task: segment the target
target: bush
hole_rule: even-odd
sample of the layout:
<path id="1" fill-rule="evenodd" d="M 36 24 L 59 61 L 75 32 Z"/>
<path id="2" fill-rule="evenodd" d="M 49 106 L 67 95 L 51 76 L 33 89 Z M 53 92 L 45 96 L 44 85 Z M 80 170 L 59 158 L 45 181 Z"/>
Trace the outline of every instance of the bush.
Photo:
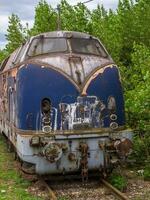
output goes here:
<path id="1" fill-rule="evenodd" d="M 130 156 L 131 159 L 135 159 L 137 164 L 145 164 L 145 162 L 147 162 L 149 160 L 150 156 L 150 135 L 149 133 L 145 133 L 145 134 L 141 136 L 140 134 L 134 136 L 133 145 L 133 151 L 131 155 Z"/>
<path id="2" fill-rule="evenodd" d="M 114 174 L 113 172 L 109 178 L 109 181 L 114 187 L 123 192 L 124 191 L 126 190 L 127 186 L 127 181 L 125 177 L 115 172 Z"/>
<path id="3" fill-rule="evenodd" d="M 144 172 L 144 180 L 146 180 L 150 181 L 150 164 L 149 164 L 145 167 Z"/>
<path id="4" fill-rule="evenodd" d="M 146 160 L 148 160 L 150 156 L 150 49 L 146 46 L 143 44 L 134 44 L 133 47 L 133 51 L 131 54 L 131 61 L 130 66 L 126 67 L 122 66 L 120 69 L 122 74 L 123 79 L 123 83 L 125 91 L 125 100 L 126 116 L 127 124 L 135 130 L 137 130 L 137 133 L 135 134 L 133 148 L 132 158 L 135 159 L 138 163 L 142 163 L 144 164 Z"/>
<path id="5" fill-rule="evenodd" d="M 125 97 L 126 101 L 125 101 L 127 117 L 127 121 L 130 126 L 137 129 L 141 132 L 146 132 L 150 131 L 150 79 L 150 49 L 143 45 L 139 45 L 135 44 L 134 47 L 132 55 L 131 53 L 132 61 L 131 66 L 121 72 L 124 74 L 125 72 L 126 76 L 124 80 L 125 93 Z"/>

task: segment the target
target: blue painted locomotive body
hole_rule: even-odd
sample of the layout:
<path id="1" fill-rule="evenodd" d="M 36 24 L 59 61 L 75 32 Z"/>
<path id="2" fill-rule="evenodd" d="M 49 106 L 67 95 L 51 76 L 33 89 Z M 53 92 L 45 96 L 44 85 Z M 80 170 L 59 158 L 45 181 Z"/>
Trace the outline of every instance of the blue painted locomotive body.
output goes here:
<path id="1" fill-rule="evenodd" d="M 120 152 L 119 156 L 125 157 L 129 152 L 130 146 L 131 132 L 124 128 L 125 122 L 124 103 L 122 89 L 119 72 L 117 67 L 100 42 L 95 38 L 86 34 L 74 32 L 53 32 L 44 34 L 32 38 L 25 44 L 17 50 L 6 60 L 2 63 L 0 77 L 0 130 L 4 132 L 15 147 L 18 155 L 25 162 L 33 164 L 37 173 L 42 174 L 48 174 L 77 171 L 100 170 L 104 171 L 111 166 L 113 162 L 111 152 L 108 147 L 110 143 L 115 152 L 118 159 L 118 148 L 120 144 L 127 152 Z M 86 166 L 82 162 L 85 158 L 82 154 L 83 148 L 86 152 Z M 85 172 L 82 176 L 88 176 Z"/>
<path id="2" fill-rule="evenodd" d="M 41 102 L 43 98 L 51 99 L 52 105 L 57 111 L 57 116 L 56 129 L 60 131 L 61 125 L 61 114 L 59 110 L 59 103 L 72 104 L 77 102 L 77 98 L 81 95 L 80 93 L 73 83 L 64 76 L 55 70 L 48 68 L 42 68 L 41 66 L 33 64 L 29 64 L 22 67 L 19 71 L 17 75 L 17 80 L 16 84 L 17 88 L 17 116 L 16 114 L 18 120 L 17 127 L 23 130 L 41 130 L 40 120 L 41 114 Z M 116 99 L 116 113 L 117 117 L 116 121 L 119 126 L 123 126 L 125 124 L 124 113 L 124 104 L 122 90 L 120 81 L 117 67 L 114 64 L 112 67 L 105 69 L 104 73 L 99 75 L 94 79 L 91 82 L 87 89 L 87 96 L 94 96 L 101 100 L 103 104 L 107 106 L 109 97 L 112 96 Z M 110 127 L 111 122 L 110 117 L 109 111 L 106 106 L 105 109 L 104 123 L 103 127 Z M 52 129 L 54 129 L 54 118 L 53 120 Z M 84 99 L 88 99 L 86 96 Z"/>

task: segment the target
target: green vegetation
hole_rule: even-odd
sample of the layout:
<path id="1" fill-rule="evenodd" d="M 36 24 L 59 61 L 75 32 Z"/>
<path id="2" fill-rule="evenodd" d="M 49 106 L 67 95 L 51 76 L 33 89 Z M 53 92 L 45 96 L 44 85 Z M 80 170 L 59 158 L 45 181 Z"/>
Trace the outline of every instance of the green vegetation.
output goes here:
<path id="1" fill-rule="evenodd" d="M 115 187 L 119 190 L 123 192 L 124 191 L 126 190 L 127 186 L 127 182 L 126 178 L 119 173 L 115 172 L 113 172 L 109 178 L 109 182 Z"/>
<path id="2" fill-rule="evenodd" d="M 37 6 L 36 5 L 35 12 L 35 18 L 33 28 L 29 31 L 29 35 L 35 35 L 39 33 L 45 32 L 52 31 L 56 30 L 56 20 L 57 16 L 56 15 L 56 11 L 49 5 L 48 4 L 45 0 L 41 0 Z"/>
<path id="3" fill-rule="evenodd" d="M 32 183 L 28 181 L 23 179 L 20 175 L 15 166 L 15 163 L 13 159 L 12 153 L 7 153 L 7 148 L 3 140 L 4 140 L 1 135 L 0 138 L 0 200 L 41 200 L 40 198 L 34 197 L 26 191 L 31 184 Z"/>
<path id="4" fill-rule="evenodd" d="M 80 3 L 72 7 L 66 0 L 62 0 L 60 4 L 61 28 L 63 30 L 69 30 L 87 32 L 99 38 L 104 44 L 120 68 L 124 89 L 128 125 L 133 128 L 138 130 L 140 134 L 150 131 L 150 73 L 150 31 L 149 27 L 150 15 L 150 1 L 146 0 L 139 0 L 135 3 L 131 0 L 119 0 L 118 7 L 116 11 L 111 10 L 107 11 L 102 5 L 98 5 L 96 9 L 91 11 L 84 4 Z M 0 62 L 22 43 L 26 38 L 44 32 L 57 30 L 58 22 L 57 18 L 59 13 L 44 0 L 41 0 L 35 8 L 35 16 L 33 28 L 32 27 L 29 31 L 28 26 L 24 27 L 21 25 L 19 17 L 13 13 L 9 18 L 9 23 L 6 38 L 8 42 L 6 46 L 3 50 L 0 50 Z"/>
<path id="5" fill-rule="evenodd" d="M 23 28 L 20 22 L 20 20 L 18 16 L 14 14 L 12 14 L 9 18 L 9 23 L 7 31 L 9 33 L 6 36 L 6 38 L 8 42 L 6 46 L 6 52 L 9 54 L 19 47 L 23 42 L 24 41 Z"/>
<path id="6" fill-rule="evenodd" d="M 150 181 L 150 165 L 149 164 L 145 166 L 147 167 L 144 168 L 144 180 L 146 180 Z"/>
<path id="7" fill-rule="evenodd" d="M 137 164 L 141 165 L 142 164 L 146 164 L 147 162 L 150 163 L 150 137 L 148 132 L 147 134 L 143 135 L 145 136 L 139 137 L 139 135 L 135 136 L 134 139 L 134 144 L 133 148 L 134 150 L 132 154 L 131 153 L 131 158 L 134 158 L 135 159 Z"/>
<path id="8" fill-rule="evenodd" d="M 58 200 L 69 200 L 69 198 L 67 197 L 62 197 L 58 198 Z"/>
<path id="9" fill-rule="evenodd" d="M 99 38 L 104 44 L 114 60 L 119 66 L 121 73 L 124 90 L 125 100 L 126 117 L 128 126 L 132 127 L 136 132 L 134 140 L 134 150 L 132 156 L 139 164 L 143 164 L 145 170 L 144 175 L 145 179 L 149 179 L 150 175 L 150 171 L 149 167 L 150 163 L 150 30 L 149 26 L 150 18 L 150 0 L 120 0 L 116 11 L 111 10 L 107 11 L 103 6 L 98 5 L 96 9 L 91 11 L 83 4 L 79 3 L 75 6 L 71 6 L 66 0 L 62 0 L 60 4 L 61 16 L 61 29 L 64 30 L 81 31 L 89 33 Z M 19 17 L 13 13 L 9 18 L 9 24 L 6 37 L 8 42 L 6 46 L 3 50 L 0 50 L 0 62 L 5 58 L 24 41 L 25 38 L 44 32 L 57 30 L 57 20 L 58 14 L 55 9 L 50 6 L 45 0 L 40 0 L 35 9 L 35 16 L 33 28 L 29 29 L 21 25 Z M 121 177 L 115 178 L 116 180 L 115 185 L 120 185 L 123 190 L 125 182 Z M 7 172 L 7 176 L 2 173 L 0 176 L 7 177 L 15 176 L 16 175 Z M 5 166 L 4 168 L 4 174 L 5 172 Z M 5 192 L 3 195 L 5 198 Z"/>

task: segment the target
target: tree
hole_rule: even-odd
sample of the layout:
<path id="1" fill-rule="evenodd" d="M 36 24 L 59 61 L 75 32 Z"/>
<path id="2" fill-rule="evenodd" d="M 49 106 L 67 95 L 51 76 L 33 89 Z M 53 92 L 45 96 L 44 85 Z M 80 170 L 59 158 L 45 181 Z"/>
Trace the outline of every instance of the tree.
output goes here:
<path id="1" fill-rule="evenodd" d="M 124 74 L 124 83 L 126 102 L 126 109 L 128 124 L 133 127 L 140 130 L 145 132 L 149 130 L 150 132 L 150 125 L 149 121 L 150 117 L 150 50 L 145 45 L 141 44 L 134 44 L 133 47 L 133 51 L 131 55 L 131 64 L 130 68 L 126 69 L 128 68 L 122 66 L 122 74 Z"/>
<path id="2" fill-rule="evenodd" d="M 6 50 L 9 54 L 11 53 L 17 48 L 24 42 L 24 39 L 23 28 L 20 22 L 20 20 L 18 16 L 14 14 L 12 14 L 9 18 L 9 22 L 7 23 L 9 23 L 7 31 L 6 38 L 8 42 L 6 46 Z"/>
<path id="3" fill-rule="evenodd" d="M 92 34 L 98 37 L 103 40 L 104 40 L 104 21 L 105 21 L 102 13 L 102 9 L 100 5 L 98 5 L 96 9 L 92 11 L 94 12 L 91 13 L 91 17 L 92 31 L 93 29 Z"/>
<path id="4" fill-rule="evenodd" d="M 63 30 L 77 31 L 86 32 L 91 32 L 91 31 L 90 16 L 91 18 L 90 12 L 84 4 L 80 3 L 74 6 L 72 6 L 69 4 L 68 4 L 66 0 L 62 0 L 60 6 L 61 24 L 62 31 Z"/>
<path id="5" fill-rule="evenodd" d="M 134 5 L 132 1 L 133 0 L 120 0 L 118 6 L 117 13 L 120 27 L 120 31 L 119 31 L 121 35 L 122 41 L 122 47 L 120 50 L 119 60 L 125 65 L 130 65 L 131 59 L 130 55 L 131 55 L 133 47 L 134 39 L 134 29 L 135 31 L 134 22 L 135 18 Z"/>
<path id="6" fill-rule="evenodd" d="M 4 50 L 0 50 L 0 65 L 2 61 L 8 56 L 8 51 L 7 53 L 6 49 L 2 49 Z"/>
<path id="7" fill-rule="evenodd" d="M 68 30 L 72 31 L 71 30 L 73 31 L 75 26 L 75 11 L 73 7 L 74 6 L 72 6 L 69 4 L 68 3 L 66 0 L 62 0 L 60 5 L 60 9 L 61 25 L 61 29 L 64 30 Z"/>
<path id="8" fill-rule="evenodd" d="M 92 34 L 99 38 L 104 44 L 109 52 L 110 52 L 112 56 L 115 61 L 119 61 L 119 57 L 120 51 L 122 47 L 122 39 L 120 26 L 120 22 L 117 14 L 115 13 L 111 10 L 108 11 L 110 12 L 106 12 L 103 6 L 98 5 L 96 9 L 92 12 L 92 17 L 91 15 L 92 23 L 91 21 L 92 26 L 92 30 L 93 30 Z"/>
<path id="9" fill-rule="evenodd" d="M 138 43 L 142 43 L 147 46 L 150 47 L 150 31 L 149 27 L 150 17 L 150 1 L 148 0 L 141 0 L 135 5 L 134 10 L 135 14 L 134 21 L 134 26 L 135 34 L 134 34 L 136 42 Z"/>
<path id="10" fill-rule="evenodd" d="M 75 6 L 74 7 L 75 14 L 74 19 L 75 24 L 74 29 L 77 31 L 83 32 L 92 33 L 92 27 L 90 22 L 91 14 L 87 7 L 82 3 L 80 3 Z"/>
<path id="11" fill-rule="evenodd" d="M 33 35 L 39 34 L 45 32 L 53 31 L 56 30 L 57 13 L 56 12 L 45 0 L 41 0 L 38 4 L 35 9 L 35 16 L 33 29 L 32 29 L 30 34 Z"/>

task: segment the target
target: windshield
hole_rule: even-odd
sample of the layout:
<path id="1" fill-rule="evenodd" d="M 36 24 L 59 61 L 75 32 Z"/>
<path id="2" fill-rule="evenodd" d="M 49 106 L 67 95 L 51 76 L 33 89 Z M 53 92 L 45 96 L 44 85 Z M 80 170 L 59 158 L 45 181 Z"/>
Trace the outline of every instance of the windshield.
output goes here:
<path id="1" fill-rule="evenodd" d="M 33 39 L 33 40 L 28 51 L 28 56 L 35 56 L 43 54 L 52 53 L 63 52 L 67 51 L 68 47 L 67 46 L 67 42 L 65 38 L 49 38 L 39 37 L 41 38 L 37 38 Z"/>
<path id="2" fill-rule="evenodd" d="M 77 38 L 72 38 L 71 41 L 72 50 L 74 53 L 78 53 L 89 54 L 96 55 L 104 57 L 107 57 L 107 54 L 103 48 L 100 44 L 98 40 L 93 39 Z"/>

